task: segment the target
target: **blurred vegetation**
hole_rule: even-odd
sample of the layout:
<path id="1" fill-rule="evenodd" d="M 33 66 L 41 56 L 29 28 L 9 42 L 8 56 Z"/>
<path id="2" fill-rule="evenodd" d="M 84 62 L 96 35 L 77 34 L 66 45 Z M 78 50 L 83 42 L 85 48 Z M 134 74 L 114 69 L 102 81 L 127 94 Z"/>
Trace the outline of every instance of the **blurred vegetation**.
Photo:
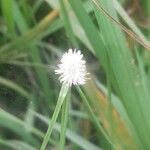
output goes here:
<path id="1" fill-rule="evenodd" d="M 82 91 L 75 87 L 72 87 L 69 103 L 69 109 L 68 124 L 66 134 L 66 138 L 65 149 L 81 150 L 79 149 L 94 150 L 104 149 L 107 150 L 113 149 L 120 150 L 150 150 L 150 145 L 149 141 L 150 137 L 150 63 L 150 0 L 48 0 L 0 0 L 0 150 L 35 150 L 40 148 L 48 123 L 48 118 L 52 116 L 58 97 L 61 86 L 54 71 L 59 60 L 63 53 L 70 48 L 74 48 L 81 49 L 87 62 L 87 66 L 91 76 L 86 85 L 82 87 Z M 53 133 L 48 145 L 46 149 L 59 149 L 59 138 L 61 130 L 61 114 L 55 125 Z"/>

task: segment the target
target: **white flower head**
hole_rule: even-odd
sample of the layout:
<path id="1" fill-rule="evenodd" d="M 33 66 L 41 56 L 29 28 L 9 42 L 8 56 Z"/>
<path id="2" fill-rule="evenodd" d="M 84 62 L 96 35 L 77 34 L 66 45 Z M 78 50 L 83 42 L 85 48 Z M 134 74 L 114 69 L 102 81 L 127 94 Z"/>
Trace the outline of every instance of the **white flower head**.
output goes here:
<path id="1" fill-rule="evenodd" d="M 86 80 L 88 79 L 87 76 L 90 73 L 87 73 L 86 67 L 86 63 L 84 59 L 83 61 L 83 55 L 82 55 L 80 50 L 76 50 L 75 48 L 74 52 L 72 49 L 69 49 L 67 53 L 66 51 L 65 53 L 62 57 L 60 61 L 62 62 L 58 65 L 58 69 L 55 70 L 55 74 L 59 74 L 60 76 L 59 78 L 60 82 L 67 84 L 70 86 L 73 84 L 74 85 L 81 85 L 85 84 Z"/>

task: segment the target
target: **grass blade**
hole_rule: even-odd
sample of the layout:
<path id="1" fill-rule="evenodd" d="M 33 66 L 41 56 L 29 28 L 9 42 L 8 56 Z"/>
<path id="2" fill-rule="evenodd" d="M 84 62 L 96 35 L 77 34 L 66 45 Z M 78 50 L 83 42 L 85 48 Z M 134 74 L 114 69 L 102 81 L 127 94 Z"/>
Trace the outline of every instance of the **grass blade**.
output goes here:
<path id="1" fill-rule="evenodd" d="M 42 143 L 40 150 L 45 150 L 47 144 L 50 137 L 55 123 L 59 114 L 61 107 L 68 92 L 69 87 L 67 85 L 63 84 L 61 89 L 60 92 L 59 97 L 57 102 L 56 107 L 53 114 L 52 119 L 50 120 L 48 128 Z"/>
<path id="2" fill-rule="evenodd" d="M 60 150 L 65 150 L 65 146 L 64 148 L 65 144 L 66 133 L 67 127 L 69 114 L 69 110 L 70 98 L 70 91 L 69 91 L 67 96 L 62 106 L 62 110 L 61 114 L 62 112 L 61 119 L 61 126 L 60 141 Z"/>
<path id="3" fill-rule="evenodd" d="M 20 94 L 28 99 L 30 98 L 29 93 L 24 89 L 22 87 L 11 81 L 2 77 L 0 77 L 0 84 L 1 84 L 7 87 L 12 89 L 13 90 L 14 90 Z"/>

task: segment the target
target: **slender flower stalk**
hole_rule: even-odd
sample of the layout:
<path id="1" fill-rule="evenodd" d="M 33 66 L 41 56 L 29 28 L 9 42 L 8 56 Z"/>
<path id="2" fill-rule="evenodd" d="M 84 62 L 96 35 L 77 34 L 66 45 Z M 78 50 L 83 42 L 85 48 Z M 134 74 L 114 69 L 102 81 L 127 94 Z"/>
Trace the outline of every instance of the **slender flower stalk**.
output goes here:
<path id="1" fill-rule="evenodd" d="M 49 123 L 49 126 L 43 141 L 41 146 L 40 150 L 45 150 L 47 144 L 51 135 L 54 125 L 58 117 L 62 104 L 63 104 L 70 87 L 73 85 L 82 85 L 86 83 L 88 72 L 87 74 L 85 62 L 83 59 L 83 55 L 82 55 L 80 50 L 76 50 L 69 49 L 68 52 L 65 52 L 60 61 L 62 62 L 58 65 L 58 69 L 55 70 L 55 74 L 56 74 L 60 75 L 59 79 L 62 84 L 62 87 L 60 91 L 58 100 L 52 118 Z M 64 142 L 63 138 L 65 134 L 66 130 L 62 130 L 61 142 L 60 145 L 64 146 Z M 65 127 L 67 123 L 68 122 L 63 122 L 62 123 Z M 64 110 L 64 112 L 69 112 Z M 67 98 L 66 100 L 68 100 Z M 67 119 L 65 120 L 67 121 Z"/>
<path id="2" fill-rule="evenodd" d="M 61 107 L 68 92 L 69 86 L 65 84 L 63 84 L 59 94 L 59 96 L 54 112 L 52 118 L 49 122 L 49 126 L 47 130 L 46 134 L 42 143 L 40 150 L 45 150 L 47 144 L 49 140 L 54 126 L 59 114 Z"/>
<path id="3" fill-rule="evenodd" d="M 59 147 L 60 145 L 59 149 L 61 150 L 65 150 L 65 144 L 66 134 L 67 126 L 69 118 L 69 113 L 70 99 L 70 90 L 69 90 L 66 98 L 62 106 L 61 117 L 61 126 L 60 139 L 60 143 Z"/>

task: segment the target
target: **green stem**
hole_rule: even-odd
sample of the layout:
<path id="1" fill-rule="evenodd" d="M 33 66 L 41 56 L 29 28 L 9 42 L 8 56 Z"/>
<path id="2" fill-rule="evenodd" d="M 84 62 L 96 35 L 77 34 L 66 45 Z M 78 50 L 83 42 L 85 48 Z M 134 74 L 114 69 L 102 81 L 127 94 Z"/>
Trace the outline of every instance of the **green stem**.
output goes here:
<path id="1" fill-rule="evenodd" d="M 43 141 L 41 146 L 40 150 L 45 150 L 47 144 L 51 135 L 53 128 L 58 117 L 61 107 L 68 92 L 69 88 L 70 87 L 65 84 L 63 84 L 59 94 L 59 97 L 57 102 L 56 107 L 53 114 L 52 118 L 49 122 L 49 126 Z"/>
<path id="2" fill-rule="evenodd" d="M 98 120 L 97 119 L 97 118 L 92 110 L 92 109 L 85 95 L 82 91 L 80 87 L 78 86 L 76 86 L 77 89 L 81 97 L 84 102 L 84 105 L 85 103 L 87 110 L 88 108 L 89 114 L 90 114 L 93 121 L 96 125 L 97 128 L 103 133 L 105 137 L 108 141 L 108 142 L 112 144 L 111 140 L 110 139 L 107 134 L 103 128 L 100 124 Z"/>
<path id="3" fill-rule="evenodd" d="M 68 94 L 63 104 L 62 109 L 61 123 L 61 127 L 60 142 L 60 150 L 64 150 L 65 143 L 66 133 L 67 126 L 69 113 L 69 108 L 70 98 L 70 94 Z"/>

